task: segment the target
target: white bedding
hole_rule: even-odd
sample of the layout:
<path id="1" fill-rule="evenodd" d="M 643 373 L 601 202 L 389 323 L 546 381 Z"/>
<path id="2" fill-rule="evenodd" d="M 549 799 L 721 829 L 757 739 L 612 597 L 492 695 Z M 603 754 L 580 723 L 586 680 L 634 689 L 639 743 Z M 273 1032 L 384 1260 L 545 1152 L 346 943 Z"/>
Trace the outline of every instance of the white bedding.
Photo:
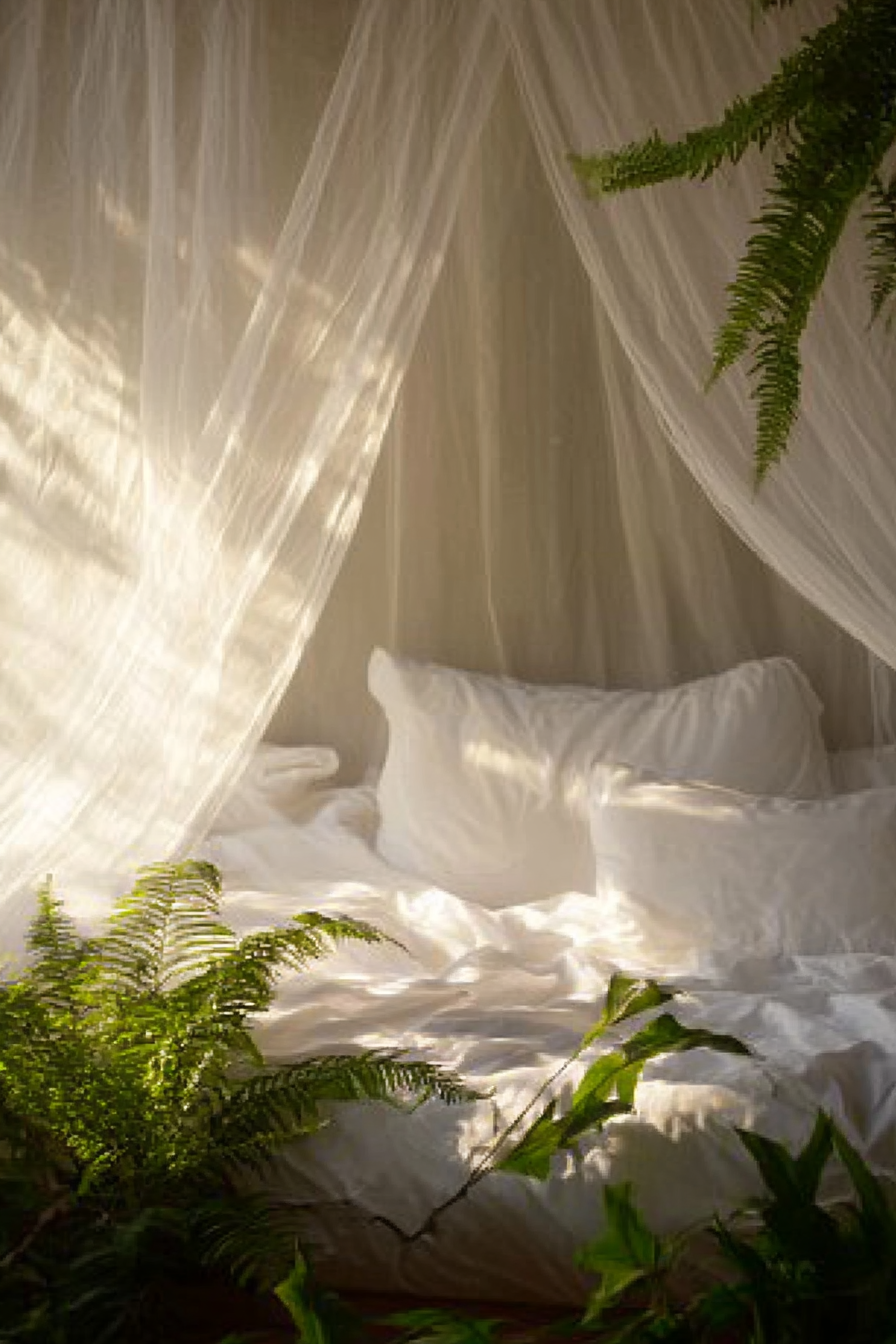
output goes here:
<path id="1" fill-rule="evenodd" d="M 869 953 L 703 964 L 674 1009 L 683 1021 L 738 1035 L 757 1053 L 749 1060 L 701 1050 L 650 1064 L 638 1093 L 638 1114 L 614 1123 L 544 1184 L 508 1175 L 491 1175 L 442 1217 L 436 1236 L 409 1243 L 371 1219 L 381 1214 L 410 1233 L 457 1188 L 498 1122 L 519 1110 L 596 1017 L 614 960 L 609 932 L 597 926 L 595 897 L 571 893 L 524 906 L 488 910 L 387 867 L 372 848 L 377 818 L 372 788 L 325 791 L 309 802 L 301 819 L 210 837 L 204 852 L 224 874 L 227 919 L 242 931 L 275 923 L 298 909 L 337 911 L 372 921 L 408 948 L 346 946 L 303 976 L 285 976 L 274 1013 L 257 1028 L 258 1043 L 273 1059 L 346 1046 L 400 1046 L 459 1070 L 471 1084 L 495 1090 L 494 1100 L 451 1109 L 431 1102 L 410 1116 L 382 1106 L 339 1108 L 329 1129 L 284 1155 L 275 1178 L 278 1194 L 301 1203 L 313 1198 L 321 1205 L 314 1219 L 321 1268 L 338 1284 L 461 1296 L 570 1301 L 581 1297 L 582 1281 L 572 1265 L 574 1247 L 601 1227 L 601 1182 L 631 1179 L 652 1225 L 661 1231 L 686 1226 L 733 1207 L 758 1189 L 754 1171 L 731 1130 L 740 1123 L 795 1144 L 806 1138 L 817 1107 L 826 1107 L 879 1172 L 896 1174 L 896 959 Z"/>

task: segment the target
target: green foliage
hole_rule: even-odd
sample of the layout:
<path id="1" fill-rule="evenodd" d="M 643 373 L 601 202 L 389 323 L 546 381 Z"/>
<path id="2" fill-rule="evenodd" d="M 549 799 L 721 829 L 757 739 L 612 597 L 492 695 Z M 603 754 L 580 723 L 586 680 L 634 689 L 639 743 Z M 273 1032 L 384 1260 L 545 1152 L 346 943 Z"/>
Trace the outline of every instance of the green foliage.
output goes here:
<path id="1" fill-rule="evenodd" d="M 559 1101 L 551 1099 L 507 1152 L 508 1142 L 565 1070 L 593 1045 L 634 1018 L 665 1005 L 676 993 L 652 980 L 613 974 L 599 1018 L 584 1034 L 570 1057 L 546 1080 L 528 1106 L 503 1130 L 460 1191 L 432 1214 L 415 1237 L 434 1232 L 440 1215 L 493 1171 L 513 1172 L 543 1180 L 548 1177 L 553 1157 L 562 1150 L 574 1150 L 585 1133 L 598 1134 L 610 1118 L 633 1110 L 637 1084 L 647 1062 L 664 1054 L 706 1048 L 741 1054 L 750 1053 L 735 1037 L 684 1027 L 671 1013 L 661 1013 L 587 1068 L 565 1112 L 559 1115 Z M 591 1268 L 588 1257 L 599 1257 L 604 1281 L 581 1325 L 588 1333 L 595 1318 L 630 1286 L 648 1279 L 663 1288 L 667 1249 L 647 1230 L 631 1202 L 627 1187 L 609 1187 L 605 1194 L 608 1230 L 604 1239 L 583 1251 L 583 1267 Z M 522 1329 L 499 1318 L 427 1308 L 386 1318 L 386 1324 L 401 1331 L 397 1344 L 497 1344 L 498 1340 L 512 1338 L 514 1344 L 533 1344 L 546 1337 L 542 1328 Z M 343 1336 L 331 1331 L 306 1266 L 300 1266 L 291 1283 L 294 1318 L 300 1326 L 299 1340 L 317 1344 L 340 1344 Z M 615 1254 L 615 1272 L 609 1265 Z"/>
<path id="2" fill-rule="evenodd" d="M 820 1113 L 805 1147 L 794 1156 L 777 1141 L 742 1130 L 735 1131 L 762 1176 L 767 1194 L 727 1222 L 717 1221 L 710 1230 L 723 1257 L 724 1269 L 712 1286 L 685 1297 L 676 1277 L 688 1247 L 688 1234 L 663 1239 L 652 1232 L 635 1205 L 631 1183 L 604 1187 L 604 1230 L 577 1253 L 577 1265 L 599 1278 L 581 1317 L 521 1332 L 498 1319 L 461 1312 L 423 1311 L 389 1319 L 402 1327 L 401 1344 L 491 1344 L 501 1340 L 541 1344 L 557 1338 L 594 1339 L 596 1344 L 817 1344 L 896 1344 L 896 1218 L 884 1188 L 826 1113 Z M 851 1181 L 855 1197 L 831 1208 L 819 1200 L 820 1179 L 832 1159 L 839 1159 Z"/>
<path id="3" fill-rule="evenodd" d="M 876 175 L 869 190 L 870 204 L 865 216 L 870 249 L 868 276 L 872 297 L 872 318 L 876 319 L 886 312 L 886 324 L 889 329 L 893 322 L 896 291 L 896 173 L 886 183 Z"/>
<path id="4" fill-rule="evenodd" d="M 631 1196 L 631 1184 L 607 1185 L 603 1192 L 606 1230 L 600 1237 L 581 1250 L 577 1257 L 578 1266 L 588 1271 L 600 1273 L 601 1279 L 598 1289 L 592 1294 L 586 1313 L 586 1321 L 596 1320 L 603 1314 L 608 1304 L 615 1302 L 622 1293 L 626 1293 L 635 1285 L 641 1285 L 656 1278 L 667 1265 L 667 1252 L 662 1242 L 650 1232 L 634 1205 Z"/>
<path id="5" fill-rule="evenodd" d="M 234 1193 L 239 1173 L 261 1170 L 282 1145 L 322 1127 L 329 1102 L 378 1100 L 398 1104 L 436 1097 L 452 1104 L 475 1096 L 450 1073 L 387 1051 L 313 1057 L 277 1067 L 265 1065 L 248 1032 L 251 1022 L 270 1007 L 281 968 L 301 970 L 343 940 L 382 941 L 382 934 L 359 921 L 310 913 L 294 916 L 285 926 L 239 938 L 220 920 L 221 887 L 217 871 L 208 864 L 188 862 L 143 869 L 134 890 L 119 901 L 102 936 L 84 940 L 48 885 L 41 890 L 30 934 L 30 962 L 17 980 L 0 985 L 0 1338 L 54 1344 L 89 1339 L 95 1343 L 164 1339 L 165 1281 L 175 1281 L 200 1261 L 246 1282 L 276 1281 L 292 1259 L 295 1230 L 284 1211 Z"/>
<path id="6" fill-rule="evenodd" d="M 801 385 L 800 341 L 851 212 L 864 200 L 870 252 L 869 276 L 873 317 L 891 312 L 896 292 L 896 179 L 883 183 L 883 165 L 896 140 L 896 7 L 891 0 L 843 0 L 831 21 L 806 38 L 764 86 L 746 98 L 735 98 L 719 121 L 669 142 L 656 133 L 617 151 L 570 160 L 585 189 L 595 197 L 687 177 L 705 180 L 726 163 L 737 164 L 750 147 L 777 146 L 771 184 L 729 291 L 728 315 L 716 338 L 712 381 L 744 356 L 750 356 L 758 411 L 756 469 L 760 480 L 785 451 L 799 408 Z M 758 0 L 760 10 L 782 9 L 793 0 Z"/>
<path id="7" fill-rule="evenodd" d="M 413 1344 L 496 1344 L 500 1337 L 499 1331 L 505 1323 L 503 1319 L 476 1316 L 465 1313 L 439 1309 L 423 1308 L 393 1315 L 387 1318 L 387 1323 L 398 1328 L 402 1332 L 397 1336 L 396 1344 L 413 1341 Z"/>
<path id="8" fill-rule="evenodd" d="M 294 1264 L 288 1277 L 275 1288 L 275 1293 L 287 1310 L 297 1330 L 297 1344 L 345 1344 L 359 1336 L 361 1323 L 336 1294 L 322 1289 L 315 1279 L 309 1262 L 297 1251 Z"/>
<path id="9" fill-rule="evenodd" d="M 676 1300 L 670 1281 L 686 1241 L 682 1238 L 660 1240 L 647 1230 L 633 1202 L 629 1185 L 606 1190 L 607 1232 L 581 1251 L 580 1264 L 603 1276 L 585 1318 L 598 1328 L 623 1306 L 630 1309 L 625 1327 L 608 1335 L 606 1341 L 677 1339 L 686 1344 L 709 1344 L 734 1338 L 749 1344 L 812 1344 L 828 1338 L 842 1344 L 884 1344 L 896 1337 L 896 1220 L 883 1187 L 828 1116 L 820 1112 L 806 1146 L 794 1158 L 780 1142 L 738 1129 L 737 1134 L 759 1170 L 768 1194 L 753 1207 L 751 1225 L 740 1217 L 724 1223 L 718 1220 L 711 1231 L 729 1269 L 729 1279 L 685 1301 Z M 835 1154 L 852 1180 L 855 1199 L 831 1209 L 818 1200 L 820 1177 Z"/>
<path id="10" fill-rule="evenodd" d="M 611 1051 L 599 1057 L 587 1069 L 574 1092 L 567 1111 L 559 1116 L 559 1100 L 550 1100 L 520 1140 L 495 1165 L 495 1169 L 547 1180 L 553 1157 L 561 1151 L 575 1151 L 579 1139 L 587 1133 L 598 1133 L 611 1118 L 633 1111 L 636 1087 L 647 1061 L 666 1054 L 708 1048 L 730 1053 L 750 1053 L 736 1038 L 684 1027 L 673 1015 L 664 1012 Z M 649 980 L 638 980 L 616 973 L 610 981 L 604 1013 L 584 1035 L 570 1063 L 613 1028 L 671 999 L 673 992 Z"/>

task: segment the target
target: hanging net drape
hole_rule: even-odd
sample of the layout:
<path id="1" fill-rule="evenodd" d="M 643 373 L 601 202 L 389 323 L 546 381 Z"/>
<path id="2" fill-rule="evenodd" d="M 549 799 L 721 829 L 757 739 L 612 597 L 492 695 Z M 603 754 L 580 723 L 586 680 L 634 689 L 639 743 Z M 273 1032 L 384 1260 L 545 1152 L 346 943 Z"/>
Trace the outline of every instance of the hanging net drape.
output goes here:
<path id="1" fill-rule="evenodd" d="M 443 272 L 407 374 L 353 549 L 272 731 L 282 739 L 334 741 L 355 774 L 382 749 L 382 727 L 363 693 L 367 653 L 376 642 L 415 656 L 540 680 L 662 686 L 760 655 L 785 651 L 806 669 L 826 705 L 824 727 L 831 745 L 860 744 L 886 728 L 890 678 L 841 627 L 860 633 L 858 616 L 885 634 L 893 547 L 883 523 L 893 500 L 891 350 L 882 331 L 869 336 L 861 254 L 839 270 L 808 352 L 807 415 L 790 460 L 755 496 L 752 477 L 753 413 L 743 375 L 735 373 L 705 396 L 712 338 L 758 196 L 762 165 L 747 161 L 715 183 L 673 185 L 595 205 L 584 200 L 566 164 L 567 149 L 613 147 L 658 125 L 671 133 L 721 110 L 733 92 L 750 88 L 797 39 L 797 16 L 811 25 L 833 7 L 806 2 L 751 28 L 749 5 L 736 0 L 712 7 L 690 0 L 572 0 L 558 4 L 511 0 L 497 9 L 512 58 L 470 168 Z M 875 515 L 865 530 L 861 498 L 870 491 Z M 798 588 L 840 624 L 797 596 Z"/>
<path id="2" fill-rule="evenodd" d="M 0 892 L 17 892 L 35 873 L 62 867 L 97 868 L 170 853 L 190 842 L 267 721 L 316 619 L 349 538 L 451 225 L 464 160 L 489 104 L 503 49 L 488 13 L 442 0 L 402 7 L 369 3 L 358 14 L 325 107 L 321 96 L 334 74 L 308 8 L 272 4 L 27 0 L 4 8 L 0 150 L 3 195 L 2 320 L 4 515 L 0 535 L 3 623 L 2 743 L 9 756 L 0 783 Z"/>
<path id="3" fill-rule="evenodd" d="M 753 490 L 754 413 L 743 368 L 723 381 L 709 397 L 702 390 L 712 362 L 712 338 L 723 317 L 725 291 L 759 208 L 765 175 L 755 158 L 712 181 L 638 193 L 596 209 L 587 203 L 564 162 L 569 149 L 622 145 L 656 126 L 669 136 L 716 118 L 736 94 L 747 94 L 769 77 L 781 55 L 834 14 L 828 0 L 807 0 L 751 33 L 740 0 L 714 4 L 711 23 L 699 3 L 523 5 L 501 0 L 502 17 L 513 44 L 515 63 L 544 164 L 588 275 L 675 450 L 739 534 L 802 594 L 891 666 L 896 665 L 896 553 L 892 525 L 896 472 L 892 427 L 896 402 L 892 346 L 882 325 L 869 333 L 870 302 L 863 274 L 866 256 L 860 228 L 850 234 L 805 339 L 805 394 L 796 442 L 768 490 Z"/>
<path id="4" fill-rule="evenodd" d="M 866 649 L 893 665 L 896 544 L 886 526 L 896 488 L 888 447 L 893 395 L 885 350 L 865 333 L 862 286 L 844 269 L 811 336 L 805 418 L 792 458 L 754 498 L 751 477 L 752 416 L 738 376 L 702 397 L 711 337 L 762 180 L 756 163 L 719 183 L 674 187 L 597 208 L 581 200 L 564 155 L 699 121 L 757 78 L 796 37 L 795 13 L 752 33 L 744 0 L 707 7 L 694 0 L 512 0 L 472 4 L 459 0 L 195 0 L 3 0 L 0 42 L 0 505 L 0 716 L 0 897 L 7 929 L 24 910 L 35 874 L 158 859 L 193 844 L 272 717 L 275 738 L 336 744 L 351 775 L 376 761 L 379 729 L 362 686 L 371 645 L 538 678 L 657 686 L 766 652 L 789 652 L 807 669 L 825 701 L 831 743 L 869 739 L 873 706 Z M 348 549 L 383 438 L 385 444 L 353 546 Z M 812 22 L 832 8 L 813 0 L 798 9 Z"/>

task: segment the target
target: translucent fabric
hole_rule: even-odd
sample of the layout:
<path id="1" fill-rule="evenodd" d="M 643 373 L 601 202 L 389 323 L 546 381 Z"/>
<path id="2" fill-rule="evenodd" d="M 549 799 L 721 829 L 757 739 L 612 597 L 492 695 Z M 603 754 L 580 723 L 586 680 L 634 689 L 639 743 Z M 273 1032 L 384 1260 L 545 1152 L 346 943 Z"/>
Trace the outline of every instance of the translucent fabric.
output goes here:
<path id="1" fill-rule="evenodd" d="M 867 653 L 757 558 L 713 507 L 679 457 L 603 302 L 594 293 L 537 152 L 513 70 L 508 68 L 469 168 L 445 263 L 396 406 L 354 542 L 303 661 L 269 731 L 278 741 L 335 743 L 349 779 L 381 760 L 386 723 L 366 691 L 366 662 L 375 643 L 411 656 L 543 682 L 579 681 L 597 686 L 659 688 L 725 669 L 752 657 L 787 653 L 806 671 L 825 705 L 824 729 L 829 745 L 871 742 L 873 703 L 887 704 L 880 691 L 873 701 Z M 680 380 L 695 416 L 718 413 L 701 389 L 712 327 L 706 325 L 693 364 L 694 382 Z M 742 470 L 751 505 L 752 414 L 742 405 Z M 680 277 L 663 276 L 663 251 L 654 258 L 644 249 L 637 264 L 671 287 Z M 658 363 L 688 360 L 687 349 L 648 347 Z M 595 10 L 608 35 L 625 4 Z M 774 473 L 763 488 L 762 499 L 775 500 L 781 479 Z M 532 10 L 547 22 L 564 5 L 536 4 Z M 701 272 L 680 278 L 700 291 Z M 738 32 L 742 46 L 752 40 L 743 22 Z M 537 45 L 539 33 L 526 27 L 523 34 Z M 704 60 L 711 65 L 710 33 Z"/>
<path id="2" fill-rule="evenodd" d="M 706 396 L 702 390 L 711 362 L 711 342 L 724 310 L 725 291 L 760 203 L 765 170 L 756 157 L 706 183 L 674 184 L 595 205 L 585 199 L 567 166 L 567 152 L 614 148 L 657 128 L 672 135 L 717 117 L 734 96 L 755 89 L 802 35 L 834 16 L 833 0 L 812 0 L 760 21 L 741 0 L 719 0 L 711 10 L 693 0 L 654 4 L 649 0 L 575 0 L 561 6 L 498 0 L 528 112 L 557 200 L 594 288 L 671 443 L 717 507 L 749 545 L 798 591 L 892 667 L 896 664 L 896 544 L 892 524 L 896 477 L 892 430 L 896 400 L 892 345 L 882 327 L 868 332 L 870 301 L 862 274 L 865 258 L 861 229 L 852 227 L 806 336 L 803 411 L 791 451 L 766 488 L 755 492 L 753 473 L 754 414 L 743 369 L 728 375 Z"/>
<path id="3" fill-rule="evenodd" d="M 4 5 L 0 65 L 0 379 L 2 641 L 0 715 L 0 889 L 7 904 L 7 937 L 35 873 L 108 867 L 167 856 L 191 844 L 266 725 L 317 617 L 352 532 L 384 429 L 441 260 L 468 154 L 491 100 L 505 49 L 489 11 L 448 0 L 325 6 L 253 1 L 22 0 Z"/>
<path id="4" fill-rule="evenodd" d="M 823 697 L 830 744 L 868 742 L 890 675 L 875 663 L 873 696 L 865 646 L 894 663 L 893 463 L 886 450 L 894 398 L 857 283 L 838 282 L 811 337 L 805 420 L 791 460 L 753 497 L 748 389 L 737 375 L 703 397 L 711 337 L 762 179 L 755 162 L 710 185 L 674 187 L 595 208 L 581 199 L 564 154 L 698 121 L 754 80 L 823 6 L 812 0 L 749 32 L 747 0 L 476 0 L 1 0 L 0 76 L 0 866 L 5 940 L 35 875 L 163 858 L 192 846 L 269 724 L 273 739 L 336 745 L 351 778 L 379 760 L 383 730 L 363 685 L 374 643 L 410 654 L 542 680 L 657 687 L 769 652 L 795 656 Z M 384 435 L 386 445 L 354 544 L 348 549 Z M 296 680 L 287 684 L 327 603 Z"/>

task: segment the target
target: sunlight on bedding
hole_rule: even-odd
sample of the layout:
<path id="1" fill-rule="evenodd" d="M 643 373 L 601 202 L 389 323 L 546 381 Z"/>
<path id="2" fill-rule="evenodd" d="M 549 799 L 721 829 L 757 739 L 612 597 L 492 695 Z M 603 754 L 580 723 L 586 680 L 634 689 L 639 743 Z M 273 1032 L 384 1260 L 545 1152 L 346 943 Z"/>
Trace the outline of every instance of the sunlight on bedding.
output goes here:
<path id="1" fill-rule="evenodd" d="M 519 750 L 511 750 L 502 748 L 486 741 L 472 741 L 463 743 L 462 756 L 465 767 L 481 773 L 487 778 L 489 774 L 512 778 L 523 787 L 538 793 L 545 789 L 556 769 L 547 753 L 538 759 Z"/>

